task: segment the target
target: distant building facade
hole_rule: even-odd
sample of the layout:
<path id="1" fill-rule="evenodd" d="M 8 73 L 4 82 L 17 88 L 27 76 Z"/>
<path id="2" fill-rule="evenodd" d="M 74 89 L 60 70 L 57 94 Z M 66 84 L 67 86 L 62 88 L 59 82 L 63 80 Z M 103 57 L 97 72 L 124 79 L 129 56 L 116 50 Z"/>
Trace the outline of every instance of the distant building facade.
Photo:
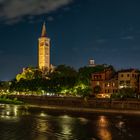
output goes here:
<path id="1" fill-rule="evenodd" d="M 109 68 L 105 68 L 104 71 L 95 73 L 92 74 L 92 78 L 91 82 L 92 88 L 95 94 L 96 93 L 110 93 L 115 90 L 116 90 L 116 85 L 117 87 L 115 79 L 112 79 L 113 75 L 114 75 L 114 71 L 113 70 Z M 115 84 L 114 82 L 115 80 Z"/>
<path id="2" fill-rule="evenodd" d="M 117 73 L 114 73 L 114 71 L 110 69 L 107 68 L 107 70 L 105 67 L 104 71 L 96 73 L 93 73 L 92 76 L 91 84 L 94 94 L 110 94 L 117 93 L 120 89 L 125 88 L 130 88 L 134 89 L 135 92 L 140 93 L 140 79 L 139 72 L 135 69 L 130 69 L 118 71 Z"/>
<path id="3" fill-rule="evenodd" d="M 122 70 L 118 72 L 118 87 L 119 89 L 124 88 L 132 88 L 136 91 L 138 91 L 138 82 L 139 74 L 137 70 L 133 69 L 129 69 L 127 70 Z"/>
<path id="4" fill-rule="evenodd" d="M 47 37 L 46 27 L 45 25 L 45 21 L 42 28 L 41 38 L 40 36 L 38 40 L 39 41 L 38 46 L 38 65 L 39 69 L 44 70 L 42 71 L 46 70 L 50 70 L 51 69 L 50 58 L 50 38 Z"/>
<path id="5" fill-rule="evenodd" d="M 95 67 L 96 66 L 95 61 L 94 59 L 90 59 L 89 62 L 88 66 L 91 67 Z"/>
<path id="6" fill-rule="evenodd" d="M 116 93 L 118 92 L 118 79 L 117 75 L 115 75 L 109 80 L 104 81 L 104 83 L 103 90 L 104 88 L 103 93 L 109 94 Z"/>
<path id="7" fill-rule="evenodd" d="M 138 93 L 140 97 L 140 74 L 138 77 Z"/>

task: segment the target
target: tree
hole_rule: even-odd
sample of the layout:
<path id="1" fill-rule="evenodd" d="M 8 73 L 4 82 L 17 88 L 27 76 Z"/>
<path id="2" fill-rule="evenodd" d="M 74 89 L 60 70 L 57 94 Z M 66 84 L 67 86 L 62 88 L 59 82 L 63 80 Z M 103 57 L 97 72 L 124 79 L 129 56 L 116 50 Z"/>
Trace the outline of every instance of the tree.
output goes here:
<path id="1" fill-rule="evenodd" d="M 51 73 L 48 75 L 49 79 L 50 79 L 49 82 L 49 86 L 53 89 L 54 89 L 55 92 L 57 92 L 61 91 L 62 86 L 63 88 L 65 87 L 70 88 L 74 86 L 76 82 L 77 78 L 77 72 L 74 68 L 64 65 L 60 65 L 58 66 L 57 66 L 55 70 Z"/>
<path id="2" fill-rule="evenodd" d="M 94 67 L 84 67 L 79 69 L 78 74 L 78 81 L 83 83 L 87 85 L 90 85 L 91 78 L 91 74 L 96 72 L 100 72 L 104 70 L 106 67 L 103 65 L 98 65 Z"/>
<path id="3" fill-rule="evenodd" d="M 30 67 L 26 68 L 25 68 L 22 73 L 21 73 L 16 76 L 16 80 L 13 80 L 11 85 L 10 88 L 11 91 L 26 91 L 24 92 L 31 91 L 36 91 L 34 92 L 45 90 L 47 91 L 48 89 L 47 82 L 48 84 L 48 79 L 44 77 L 42 71 L 36 68 Z"/>
<path id="4" fill-rule="evenodd" d="M 119 94 L 120 94 L 122 98 L 134 98 L 135 96 L 135 92 L 133 88 L 123 88 L 119 90 Z"/>
<path id="5" fill-rule="evenodd" d="M 9 81 L 0 81 L 0 89 L 1 91 L 5 91 L 9 90 L 9 88 L 11 84 L 11 82 Z"/>
<path id="6" fill-rule="evenodd" d="M 135 90 L 132 88 L 123 88 L 121 89 L 120 89 L 118 93 L 113 93 L 111 96 L 111 98 L 126 99 L 127 98 L 135 98 L 136 94 L 135 95 Z"/>
<path id="7" fill-rule="evenodd" d="M 94 88 L 94 92 L 95 94 L 99 94 L 101 91 L 101 87 L 99 86 L 95 86 Z"/>
<path id="8" fill-rule="evenodd" d="M 16 80 L 19 81 L 22 79 L 29 80 L 35 79 L 42 78 L 42 74 L 43 75 L 41 70 L 37 69 L 38 68 L 29 67 L 27 68 L 25 68 L 22 73 L 18 74 L 17 73 Z"/>

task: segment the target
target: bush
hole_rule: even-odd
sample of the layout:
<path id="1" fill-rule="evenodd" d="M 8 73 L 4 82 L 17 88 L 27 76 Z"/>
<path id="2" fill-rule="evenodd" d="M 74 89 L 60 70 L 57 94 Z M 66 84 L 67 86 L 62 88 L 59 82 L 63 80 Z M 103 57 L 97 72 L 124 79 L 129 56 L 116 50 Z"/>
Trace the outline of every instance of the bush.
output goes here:
<path id="1" fill-rule="evenodd" d="M 118 93 L 113 93 L 111 96 L 111 98 L 126 99 L 127 98 L 135 98 L 135 94 L 134 89 L 130 88 L 124 88 L 120 89 Z"/>

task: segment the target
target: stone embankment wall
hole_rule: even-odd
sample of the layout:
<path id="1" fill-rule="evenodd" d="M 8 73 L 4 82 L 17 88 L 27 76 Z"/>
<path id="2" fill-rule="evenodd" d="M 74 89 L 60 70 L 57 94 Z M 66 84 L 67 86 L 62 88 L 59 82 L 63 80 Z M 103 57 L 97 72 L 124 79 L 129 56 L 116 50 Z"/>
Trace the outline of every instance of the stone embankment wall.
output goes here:
<path id="1" fill-rule="evenodd" d="M 97 108 L 114 109 L 125 109 L 140 110 L 140 100 L 133 99 L 121 100 L 102 99 L 97 99 L 91 98 L 87 99 L 76 97 L 56 97 L 38 96 L 23 96 L 20 95 L 16 96 L 9 96 L 9 98 L 16 98 L 26 103 L 34 105 L 47 106 L 56 106 L 71 107 L 88 108 L 92 109 Z"/>

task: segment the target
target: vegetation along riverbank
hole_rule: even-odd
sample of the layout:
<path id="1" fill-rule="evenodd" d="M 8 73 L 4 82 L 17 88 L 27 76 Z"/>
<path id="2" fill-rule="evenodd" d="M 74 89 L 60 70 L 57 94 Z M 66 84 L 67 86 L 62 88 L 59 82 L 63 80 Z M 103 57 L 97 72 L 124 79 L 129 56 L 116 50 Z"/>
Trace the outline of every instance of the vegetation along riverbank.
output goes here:
<path id="1" fill-rule="evenodd" d="M 16 98 L 11 99 L 6 96 L 0 96 L 0 103 L 5 104 L 11 104 L 20 105 L 25 103 L 22 101 L 20 101 Z"/>

